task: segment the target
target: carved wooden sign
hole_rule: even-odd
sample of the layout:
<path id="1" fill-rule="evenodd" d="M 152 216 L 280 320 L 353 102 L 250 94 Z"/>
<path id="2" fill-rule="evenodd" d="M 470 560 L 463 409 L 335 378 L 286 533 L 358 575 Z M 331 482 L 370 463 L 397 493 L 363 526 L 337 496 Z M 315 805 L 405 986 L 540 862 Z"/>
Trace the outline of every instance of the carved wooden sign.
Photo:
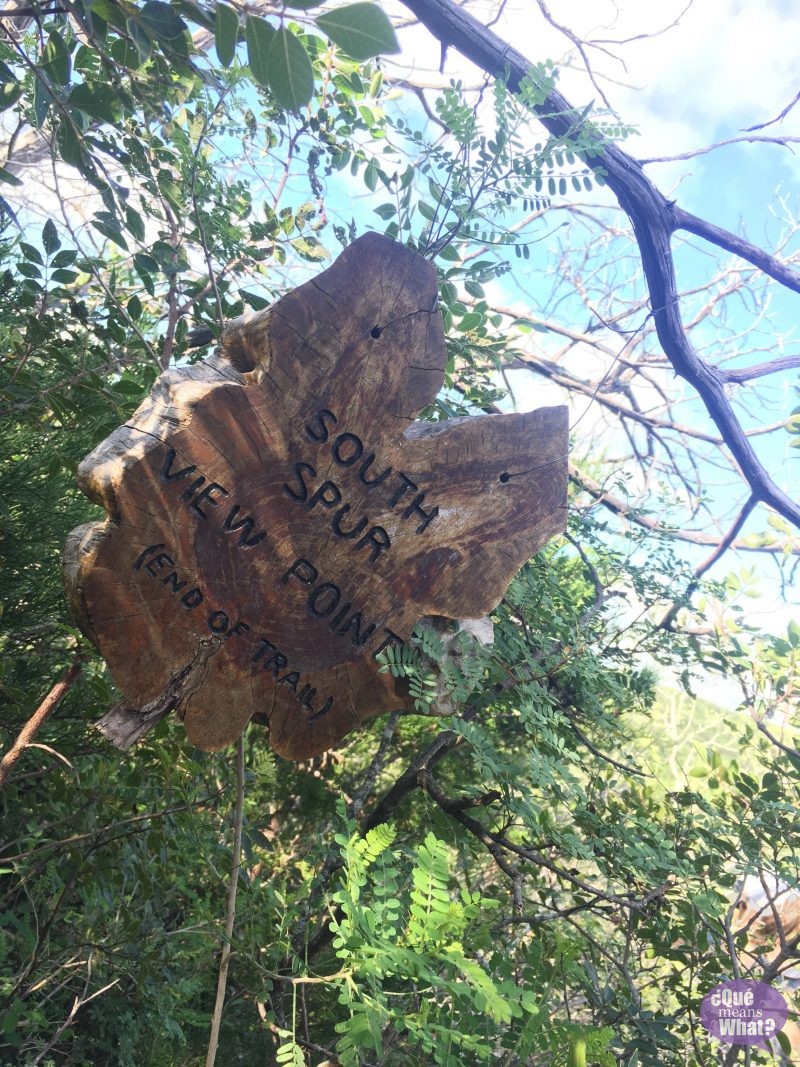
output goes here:
<path id="1" fill-rule="evenodd" d="M 566 516 L 567 408 L 426 423 L 413 420 L 442 387 L 446 358 L 434 267 L 411 250 L 370 233 L 351 244 L 329 269 L 262 312 L 230 324 L 215 357 L 164 373 L 134 416 L 85 458 L 79 469 L 80 488 L 106 511 L 107 518 L 72 531 L 65 555 L 66 584 L 76 619 L 104 656 L 125 699 L 138 710 L 171 693 L 192 744 L 210 751 L 236 740 L 253 714 L 268 718 L 271 744 L 280 755 L 300 759 L 323 751 L 369 716 L 409 706 L 402 683 L 381 672 L 374 656 L 389 644 L 407 640 L 421 617 L 476 618 L 495 608 L 516 571 L 547 539 L 564 528 Z"/>

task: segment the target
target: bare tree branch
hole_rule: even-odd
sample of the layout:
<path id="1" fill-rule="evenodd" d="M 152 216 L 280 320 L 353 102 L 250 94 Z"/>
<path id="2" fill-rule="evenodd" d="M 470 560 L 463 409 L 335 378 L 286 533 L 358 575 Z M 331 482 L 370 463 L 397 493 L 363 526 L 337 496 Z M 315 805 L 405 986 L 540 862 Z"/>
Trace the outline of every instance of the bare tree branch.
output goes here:
<path id="1" fill-rule="evenodd" d="M 659 340 L 676 373 L 685 379 L 697 392 L 732 453 L 755 498 L 800 528 L 800 507 L 773 480 L 749 442 L 725 392 L 723 376 L 701 358 L 688 338 L 681 319 L 670 237 L 681 227 L 741 256 L 792 289 L 800 292 L 800 276 L 771 256 L 718 227 L 695 218 L 666 198 L 645 175 L 641 164 L 595 130 L 584 113 L 574 108 L 562 94 L 554 90 L 532 108 L 548 132 L 558 138 L 574 136 L 578 132 L 590 133 L 599 152 L 587 154 L 584 162 L 604 179 L 632 223 L 650 296 L 650 303 Z M 451 46 L 492 76 L 504 77 L 512 91 L 520 93 L 532 66 L 525 57 L 451 0 L 402 0 L 413 13 L 444 46 Z"/>
<path id="2" fill-rule="evenodd" d="M 800 355 L 783 357 L 763 363 L 744 368 L 735 368 L 731 370 L 724 370 L 720 371 L 726 381 L 731 383 L 742 384 L 753 379 L 792 369 L 800 368 Z"/>
<path id="3" fill-rule="evenodd" d="M 757 267 L 766 274 L 793 291 L 800 293 L 800 273 L 782 263 L 781 261 L 744 239 L 693 215 L 672 204 L 674 220 L 673 229 L 682 229 L 692 233 L 738 256 Z"/>
<path id="4" fill-rule="evenodd" d="M 754 497 L 750 497 L 744 504 L 728 532 L 708 557 L 695 568 L 692 580 L 689 584 L 683 597 L 687 601 L 696 590 L 702 577 L 722 556 L 734 543 L 745 522 L 756 506 L 757 502 Z M 659 624 L 660 629 L 671 629 L 682 604 L 676 601 L 672 605 Z"/>
<path id="5" fill-rule="evenodd" d="M 723 539 L 699 531 L 678 529 L 667 526 L 657 520 L 639 512 L 631 505 L 607 492 L 605 488 L 580 469 L 573 463 L 569 463 L 569 476 L 578 486 L 587 492 L 599 503 L 622 518 L 645 529 L 685 542 L 697 544 L 718 546 Z M 734 540 L 726 547 L 741 551 L 752 551 L 800 555 L 800 541 L 790 540 L 778 540 L 766 545 L 759 545 L 740 540 Z"/>
<path id="6" fill-rule="evenodd" d="M 799 91 L 786 107 L 774 118 L 763 123 L 757 124 L 751 127 L 747 128 L 746 132 L 750 132 L 766 128 L 783 120 L 800 100 L 800 93 Z"/>
<path id="7" fill-rule="evenodd" d="M 586 49 L 588 45 L 570 29 L 562 24 L 555 21 L 544 0 L 536 0 L 542 15 L 547 22 L 571 41 L 580 55 L 588 75 L 593 86 L 596 90 L 606 108 L 613 110 L 609 101 L 596 79 Z M 609 54 L 606 48 L 597 45 L 604 53 Z"/>
<path id="8" fill-rule="evenodd" d="M 671 156 L 640 158 L 639 163 L 644 166 L 649 164 L 682 161 L 691 159 L 711 152 L 721 147 L 742 143 L 768 143 L 790 148 L 790 145 L 800 143 L 800 137 L 790 136 L 783 137 L 762 135 L 742 135 L 728 138 L 707 146 Z"/>
<path id="9" fill-rule="evenodd" d="M 13 768 L 38 731 L 72 686 L 82 669 L 83 657 L 79 656 L 72 665 L 55 684 L 23 728 L 16 740 L 0 762 L 0 789 L 4 786 Z"/>

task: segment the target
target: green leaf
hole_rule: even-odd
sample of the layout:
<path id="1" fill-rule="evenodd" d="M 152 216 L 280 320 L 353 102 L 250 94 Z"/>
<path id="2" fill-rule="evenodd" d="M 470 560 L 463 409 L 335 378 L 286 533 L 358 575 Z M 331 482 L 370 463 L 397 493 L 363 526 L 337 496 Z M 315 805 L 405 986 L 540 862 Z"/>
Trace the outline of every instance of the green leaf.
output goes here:
<path id="1" fill-rule="evenodd" d="M 465 332 L 477 329 L 483 324 L 483 316 L 477 312 L 471 312 L 464 316 L 463 316 L 459 323 L 459 329 Z"/>
<path id="2" fill-rule="evenodd" d="M 55 225 L 51 219 L 48 219 L 43 226 L 42 235 L 42 243 L 48 258 L 60 249 L 61 243 Z"/>
<path id="3" fill-rule="evenodd" d="M 36 264 L 43 265 L 44 261 L 38 249 L 26 242 L 20 242 L 20 248 L 27 260 Z"/>
<path id="4" fill-rule="evenodd" d="M 308 104 L 312 97 L 314 89 L 314 77 L 310 59 L 304 46 L 297 36 L 284 26 L 274 33 L 268 56 L 269 86 L 275 98 L 280 105 L 288 110 L 298 110 Z"/>
<path id="5" fill-rule="evenodd" d="M 8 202 L 4 197 L 0 196 L 0 219 L 4 214 L 16 222 L 17 218 L 15 213 Z"/>
<path id="6" fill-rule="evenodd" d="M 135 253 L 133 257 L 134 265 L 138 272 L 150 275 L 156 273 L 159 269 L 159 265 L 155 258 L 144 253 Z"/>
<path id="7" fill-rule="evenodd" d="M 330 39 L 352 58 L 358 61 L 364 61 L 380 54 L 397 53 L 400 49 L 392 26 L 388 18 L 378 5 L 370 2 L 358 2 L 318 16 L 314 21 Z"/>
<path id="8" fill-rule="evenodd" d="M 330 258 L 328 251 L 315 238 L 311 237 L 308 238 L 300 237 L 293 240 L 291 243 L 294 249 L 305 259 L 311 261 L 318 261 Z"/>
<path id="9" fill-rule="evenodd" d="M 90 222 L 91 226 L 101 234 L 126 251 L 128 247 L 124 237 L 119 229 L 110 225 L 107 223 L 93 218 Z"/>
<path id="10" fill-rule="evenodd" d="M 5 1012 L 2 1022 L 2 1032 L 5 1038 L 9 1039 L 15 1034 L 19 1020 L 25 1006 L 25 1002 L 20 998 L 15 998 L 7 1012 Z"/>
<path id="11" fill-rule="evenodd" d="M 216 12 L 215 35 L 215 43 L 217 54 L 222 65 L 228 67 L 233 61 L 238 37 L 239 25 L 239 20 L 237 11 L 226 3 L 218 2 Z"/>
<path id="12" fill-rule="evenodd" d="M 11 106 L 18 100 L 22 93 L 22 84 L 15 82 L 4 82 L 0 87 L 0 111 L 7 109 Z"/>
<path id="13" fill-rule="evenodd" d="M 141 385 L 128 379 L 123 378 L 116 382 L 112 387 L 118 393 L 125 396 L 141 396 L 143 390 Z"/>
<path id="14" fill-rule="evenodd" d="M 65 249 L 56 254 L 52 261 L 52 266 L 59 268 L 71 266 L 77 258 L 77 251 L 73 249 Z"/>
<path id="15" fill-rule="evenodd" d="M 79 276 L 77 272 L 64 269 L 56 269 L 50 274 L 50 279 L 60 284 L 70 284 L 76 280 Z"/>
<path id="16" fill-rule="evenodd" d="M 85 162 L 85 154 L 79 137 L 72 123 L 66 119 L 58 123 L 57 139 L 60 155 L 65 162 L 78 167 Z"/>
<path id="17" fill-rule="evenodd" d="M 43 50 L 41 66 L 48 79 L 58 85 L 69 85 L 71 71 L 71 58 L 69 50 L 61 35 L 53 29 Z"/>
<path id="18" fill-rule="evenodd" d="M 122 5 L 112 0 L 92 0 L 90 8 L 92 15 L 98 15 L 105 23 L 110 23 L 121 30 L 125 28 L 125 16 L 122 10 Z"/>
<path id="19" fill-rule="evenodd" d="M 375 191 L 379 177 L 379 168 L 374 159 L 369 162 L 363 176 L 365 184 L 370 191 Z"/>
<path id="20" fill-rule="evenodd" d="M 248 54 L 248 61 L 254 80 L 263 86 L 269 88 L 268 59 L 271 43 L 277 31 L 265 20 L 256 16 L 248 16 L 245 28 L 245 32 Z"/>
<path id="21" fill-rule="evenodd" d="M 0 167 L 0 182 L 4 182 L 13 186 L 21 186 L 23 183 L 21 179 L 3 167 Z"/>
<path id="22" fill-rule="evenodd" d="M 176 209 L 181 210 L 183 205 L 183 197 L 181 187 L 176 183 L 168 172 L 160 172 L 157 179 L 159 190 L 164 196 Z"/>
<path id="23" fill-rule="evenodd" d="M 144 241 L 145 235 L 145 230 L 144 223 L 139 213 L 129 206 L 126 205 L 125 209 L 126 227 L 136 240 Z"/>
<path id="24" fill-rule="evenodd" d="M 134 70 L 138 69 L 142 64 L 141 56 L 138 49 L 130 41 L 119 38 L 112 43 L 110 50 L 111 56 L 117 63 L 126 68 Z"/>
<path id="25" fill-rule="evenodd" d="M 40 78 L 36 78 L 34 85 L 33 98 L 33 108 L 36 128 L 41 128 L 47 115 L 53 97 Z"/>
<path id="26" fill-rule="evenodd" d="M 155 288 L 152 276 L 158 269 L 158 265 L 151 257 L 142 253 L 138 253 L 133 256 L 134 262 L 134 267 L 146 290 L 151 296 L 155 296 Z"/>
<path id="27" fill-rule="evenodd" d="M 13 72 L 5 63 L 0 60 L 0 83 L 15 83 L 17 80 Z"/>
<path id="28" fill-rule="evenodd" d="M 152 256 L 156 261 L 160 270 L 167 276 L 174 276 L 188 265 L 182 249 L 177 249 L 164 241 L 156 241 L 152 248 Z"/>
<path id="29" fill-rule="evenodd" d="M 117 121 L 120 102 L 114 90 L 102 84 L 94 83 L 82 83 L 73 88 L 68 99 L 69 106 L 76 108 L 93 119 L 113 124 Z"/>
<path id="30" fill-rule="evenodd" d="M 257 294 L 249 292 L 241 289 L 240 294 L 241 298 L 248 306 L 257 311 L 268 307 L 272 301 Z"/>
<path id="31" fill-rule="evenodd" d="M 152 42 L 149 36 L 139 21 L 130 17 L 127 21 L 127 28 L 139 55 L 140 64 L 144 64 L 150 57 L 152 52 Z"/>
<path id="32" fill-rule="evenodd" d="M 169 43 L 174 41 L 181 36 L 186 27 L 186 23 L 178 16 L 171 4 L 165 3 L 160 0 L 148 0 L 141 9 L 141 20 L 145 27 L 160 41 Z"/>
<path id="33" fill-rule="evenodd" d="M 575 1037 L 570 1041 L 567 1060 L 568 1067 L 586 1067 L 587 1061 L 587 1045 L 586 1040 L 582 1037 Z"/>
<path id="34" fill-rule="evenodd" d="M 792 1055 L 792 1048 L 791 1041 L 786 1033 L 782 1030 L 775 1035 L 782 1051 L 788 1055 Z"/>
<path id="35" fill-rule="evenodd" d="M 214 19 L 210 13 L 206 11 L 198 4 L 190 0 L 173 0 L 173 7 L 191 21 L 195 22 L 207 30 L 214 31 Z"/>

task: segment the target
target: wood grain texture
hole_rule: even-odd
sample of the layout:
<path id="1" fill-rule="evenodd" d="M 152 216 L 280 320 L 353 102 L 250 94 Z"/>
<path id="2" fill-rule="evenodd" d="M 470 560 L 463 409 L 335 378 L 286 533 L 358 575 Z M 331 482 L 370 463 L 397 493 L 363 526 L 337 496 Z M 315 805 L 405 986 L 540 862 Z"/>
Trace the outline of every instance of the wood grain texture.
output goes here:
<path id="1" fill-rule="evenodd" d="M 204 648 L 202 685 L 183 685 L 178 705 L 191 743 L 209 751 L 233 742 L 254 714 L 268 717 L 271 743 L 282 756 L 300 759 L 323 751 L 369 716 L 408 706 L 403 684 L 380 672 L 373 656 L 386 644 L 408 639 L 417 620 L 428 615 L 474 619 L 494 609 L 520 565 L 566 524 L 567 418 L 566 408 L 427 423 L 412 421 L 442 386 L 446 356 L 434 268 L 413 251 L 371 233 L 354 242 L 329 269 L 264 311 L 227 327 L 220 353 L 196 365 L 164 373 L 138 411 L 83 461 L 78 472 L 81 488 L 106 511 L 107 519 L 72 532 L 65 554 L 66 585 L 76 619 L 104 656 L 121 691 L 135 709 L 152 705 Z"/>

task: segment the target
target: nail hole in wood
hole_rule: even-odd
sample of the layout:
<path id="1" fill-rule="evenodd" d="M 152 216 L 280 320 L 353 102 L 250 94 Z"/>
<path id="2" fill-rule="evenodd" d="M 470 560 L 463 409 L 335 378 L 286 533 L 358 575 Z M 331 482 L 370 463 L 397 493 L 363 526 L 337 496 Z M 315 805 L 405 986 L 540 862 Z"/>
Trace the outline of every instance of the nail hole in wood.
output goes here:
<path id="1" fill-rule="evenodd" d="M 511 476 L 508 472 L 504 472 L 499 475 L 499 481 L 504 484 L 510 481 Z"/>
<path id="2" fill-rule="evenodd" d="M 370 336 L 375 339 L 381 338 L 382 329 L 377 325 L 372 328 Z"/>

